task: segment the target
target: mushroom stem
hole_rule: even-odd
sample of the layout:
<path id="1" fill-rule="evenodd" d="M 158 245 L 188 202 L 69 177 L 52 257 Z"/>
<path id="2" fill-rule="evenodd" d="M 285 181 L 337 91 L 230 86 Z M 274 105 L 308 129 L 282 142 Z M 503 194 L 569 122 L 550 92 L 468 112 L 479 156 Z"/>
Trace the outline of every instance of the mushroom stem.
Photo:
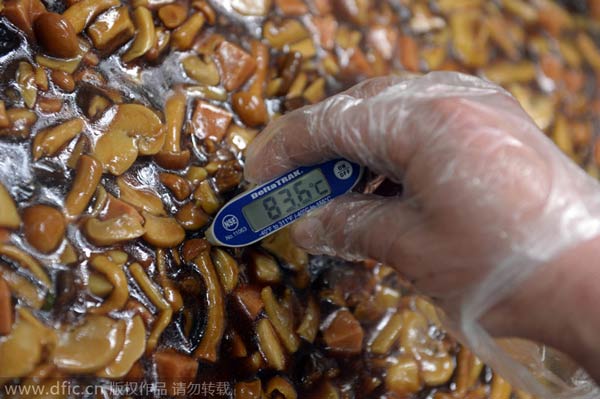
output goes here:
<path id="1" fill-rule="evenodd" d="M 198 359 L 203 359 L 211 362 L 215 362 L 218 356 L 217 352 L 224 332 L 225 322 L 225 312 L 223 294 L 220 284 L 211 259 L 209 250 L 204 250 L 200 255 L 195 258 L 194 263 L 197 267 L 205 282 L 207 289 L 208 314 L 204 334 L 199 346 L 194 353 L 194 357 Z"/>

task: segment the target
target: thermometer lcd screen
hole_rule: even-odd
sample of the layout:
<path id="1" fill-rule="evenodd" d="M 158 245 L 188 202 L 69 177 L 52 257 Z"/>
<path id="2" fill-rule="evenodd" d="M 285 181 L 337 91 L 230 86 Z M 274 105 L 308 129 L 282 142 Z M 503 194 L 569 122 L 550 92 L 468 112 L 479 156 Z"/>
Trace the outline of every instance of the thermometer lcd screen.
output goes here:
<path id="1" fill-rule="evenodd" d="M 259 231 L 270 225 L 319 200 L 331 194 L 331 188 L 321 170 L 315 169 L 291 183 L 277 189 L 271 193 L 245 206 L 242 211 L 253 231 Z"/>

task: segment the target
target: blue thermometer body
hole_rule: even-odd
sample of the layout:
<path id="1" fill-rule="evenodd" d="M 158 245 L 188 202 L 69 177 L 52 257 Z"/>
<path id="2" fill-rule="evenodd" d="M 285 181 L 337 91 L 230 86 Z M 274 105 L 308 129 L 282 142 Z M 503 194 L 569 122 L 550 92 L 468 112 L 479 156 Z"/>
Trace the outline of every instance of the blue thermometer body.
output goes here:
<path id="1" fill-rule="evenodd" d="M 237 196 L 224 206 L 217 214 L 211 226 L 206 232 L 207 238 L 212 244 L 233 247 L 245 246 L 256 242 L 293 222 L 304 214 L 329 202 L 333 199 L 352 190 L 359 181 L 362 175 L 362 166 L 343 159 L 337 159 L 309 167 L 301 167 Z"/>

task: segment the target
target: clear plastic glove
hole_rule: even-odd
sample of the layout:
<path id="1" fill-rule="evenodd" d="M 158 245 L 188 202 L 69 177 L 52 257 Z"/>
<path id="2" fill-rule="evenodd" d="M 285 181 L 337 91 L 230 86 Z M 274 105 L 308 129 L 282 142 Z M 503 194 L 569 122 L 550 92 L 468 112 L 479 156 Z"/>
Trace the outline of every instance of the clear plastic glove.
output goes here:
<path id="1" fill-rule="evenodd" d="M 536 395 L 558 397 L 593 397 L 595 385 L 579 373 L 561 376 L 550 373 L 536 351 L 527 356 L 519 349 L 525 367 L 518 364 L 490 338 L 478 321 L 536 272 L 539 267 L 551 261 L 564 251 L 600 235 L 600 189 L 597 183 L 559 151 L 508 93 L 494 84 L 463 74 L 439 72 L 420 77 L 390 77 L 371 80 L 313 106 L 296 110 L 272 122 L 247 150 L 246 178 L 254 182 L 265 181 L 297 166 L 315 164 L 334 157 L 346 157 L 405 186 L 403 198 L 384 198 L 370 195 L 352 194 L 341 197 L 299 221 L 292 232 L 297 243 L 312 253 L 327 254 L 349 259 L 375 259 L 391 265 L 413 281 L 420 291 L 433 297 L 445 312 L 453 331 L 485 361 L 514 383 Z"/>

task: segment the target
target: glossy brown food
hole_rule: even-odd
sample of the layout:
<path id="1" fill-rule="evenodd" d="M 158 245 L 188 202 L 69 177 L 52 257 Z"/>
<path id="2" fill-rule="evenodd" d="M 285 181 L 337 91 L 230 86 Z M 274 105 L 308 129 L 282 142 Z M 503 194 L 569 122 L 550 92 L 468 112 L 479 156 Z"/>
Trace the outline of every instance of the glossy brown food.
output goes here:
<path id="1" fill-rule="evenodd" d="M 287 111 L 317 102 L 368 77 L 407 71 L 453 70 L 477 74 L 504 85 L 559 147 L 592 175 L 599 176 L 600 140 L 595 131 L 600 104 L 596 84 L 600 68 L 599 1 L 451 0 L 160 0 L 7 0 L 0 3 L 0 73 L 2 89 L 0 96 L 0 386 L 36 384 L 45 388 L 60 383 L 100 385 L 106 397 L 139 397 L 332 398 L 529 399 L 529 395 L 515 390 L 445 332 L 432 304 L 416 294 L 394 269 L 374 262 L 351 264 L 321 257 L 311 257 L 293 245 L 286 229 L 247 249 L 214 248 L 204 238 L 204 232 L 222 205 L 249 186 L 243 179 L 244 151 L 267 123 Z M 364 191 L 395 195 L 401 190 L 384 179 L 368 174 Z M 110 382 L 131 388 L 136 383 L 138 391 L 109 393 Z M 162 391 L 139 391 L 143 383 Z"/>

